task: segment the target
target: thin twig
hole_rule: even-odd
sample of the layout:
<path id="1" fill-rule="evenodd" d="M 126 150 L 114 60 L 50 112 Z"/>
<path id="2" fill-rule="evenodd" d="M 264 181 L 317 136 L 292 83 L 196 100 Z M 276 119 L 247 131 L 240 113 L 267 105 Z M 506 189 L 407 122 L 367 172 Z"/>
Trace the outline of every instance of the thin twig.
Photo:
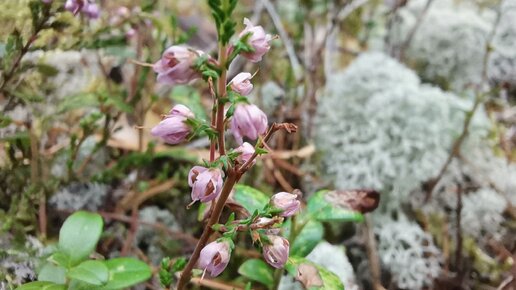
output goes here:
<path id="1" fill-rule="evenodd" d="M 365 221 L 364 225 L 365 225 L 364 231 L 365 237 L 365 242 L 367 254 L 373 287 L 374 290 L 385 290 L 381 283 L 381 277 L 379 257 L 377 251 L 376 243 L 375 238 L 373 232 L 373 224 L 372 219 L 370 215 L 365 215 Z"/>
<path id="2" fill-rule="evenodd" d="M 452 149 L 445 162 L 439 171 L 438 175 L 427 183 L 427 191 L 426 200 L 430 199 L 434 189 L 447 170 L 454 158 L 460 156 L 462 144 L 468 135 L 471 122 L 475 114 L 479 107 L 483 102 L 486 94 L 484 91 L 484 87 L 488 80 L 487 72 L 489 56 L 490 56 L 492 49 L 491 45 L 501 18 L 501 11 L 498 10 L 495 22 L 485 44 L 485 53 L 483 57 L 483 64 L 481 74 L 481 81 L 476 87 L 476 92 L 474 104 L 470 111 L 467 112 L 463 125 L 462 132 L 452 145 Z"/>
<path id="3" fill-rule="evenodd" d="M 462 247 L 463 241 L 461 225 L 461 214 L 463 205 L 462 202 L 462 195 L 463 191 L 462 186 L 458 183 L 457 193 L 456 216 L 456 233 L 457 239 L 456 244 L 455 261 L 457 272 L 458 274 L 459 272 L 459 279 L 462 280 Z"/>
<path id="4" fill-rule="evenodd" d="M 192 278 L 191 281 L 193 284 L 213 289 L 224 290 L 243 290 L 243 288 L 239 287 L 216 280 L 198 278 L 196 277 L 197 278 Z"/>
<path id="5" fill-rule="evenodd" d="M 402 44 L 399 50 L 399 53 L 398 58 L 399 60 L 403 60 L 406 49 L 409 47 L 415 34 L 422 23 L 424 18 L 428 12 L 429 9 L 431 5 L 434 0 L 427 0 L 427 1 L 423 9 L 420 14 L 416 20 L 416 22 L 410 31 L 405 40 Z"/>
<path id="6" fill-rule="evenodd" d="M 293 70 L 296 81 L 300 81 L 302 78 L 302 67 L 298 59 L 292 42 L 281 21 L 281 18 L 277 12 L 273 4 L 268 0 L 262 0 L 263 5 L 267 11 L 275 27 L 278 32 L 283 43 Z"/>

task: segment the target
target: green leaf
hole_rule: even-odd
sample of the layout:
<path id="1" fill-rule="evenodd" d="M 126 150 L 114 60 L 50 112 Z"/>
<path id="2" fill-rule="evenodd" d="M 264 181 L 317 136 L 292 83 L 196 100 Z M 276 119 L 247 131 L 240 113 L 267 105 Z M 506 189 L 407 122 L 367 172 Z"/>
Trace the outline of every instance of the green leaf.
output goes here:
<path id="1" fill-rule="evenodd" d="M 68 278 L 74 279 L 90 284 L 99 286 L 107 283 L 109 276 L 108 268 L 103 262 L 99 261 L 92 260 L 88 260 L 69 270 L 67 274 Z"/>
<path id="2" fill-rule="evenodd" d="M 70 266 L 70 258 L 67 254 L 60 251 L 56 251 L 47 259 L 48 261 L 65 268 L 69 268 Z"/>
<path id="3" fill-rule="evenodd" d="M 339 290 L 345 290 L 344 286 L 337 275 L 332 272 L 327 270 L 323 267 L 304 258 L 303 257 L 291 256 L 286 263 L 285 267 L 289 274 L 297 279 L 309 289 Z M 301 269 L 309 267 L 314 268 L 315 272 L 313 273 L 302 273 L 304 277 L 299 276 Z M 322 281 L 322 286 L 315 286 L 311 285 L 314 281 L 318 281 Z M 305 275 L 307 274 L 312 276 Z"/>
<path id="4" fill-rule="evenodd" d="M 59 72 L 59 70 L 53 66 L 47 64 L 41 63 L 36 65 L 38 72 L 48 77 L 52 77 L 57 75 Z"/>
<path id="5" fill-rule="evenodd" d="M 272 289 L 274 282 L 273 273 L 273 269 L 269 266 L 261 259 L 251 259 L 246 261 L 239 267 L 238 272 L 241 275 L 253 281 L 259 282 L 265 285 L 270 289 Z"/>
<path id="6" fill-rule="evenodd" d="M 107 284 L 99 288 L 103 290 L 120 289 L 128 287 L 143 282 L 147 280 L 151 277 L 151 270 L 149 266 L 145 263 L 141 261 L 137 260 L 133 258 L 114 258 L 116 259 L 107 260 L 105 263 L 109 270 L 109 280 Z"/>
<path id="7" fill-rule="evenodd" d="M 304 257 L 310 253 L 317 245 L 323 238 L 324 232 L 324 228 L 321 222 L 318 222 L 314 220 L 309 220 L 305 225 L 294 241 L 290 250 L 290 254 L 297 256 Z"/>
<path id="8" fill-rule="evenodd" d="M 102 232 L 103 225 L 103 221 L 100 215 L 83 211 L 78 211 L 67 218 L 60 230 L 59 241 L 58 245 L 60 250 L 69 256 L 71 265 L 75 265 L 87 258 L 94 250 Z"/>
<path id="9" fill-rule="evenodd" d="M 41 269 L 38 274 L 38 281 L 42 281 L 51 282 L 58 284 L 65 284 L 66 282 L 66 269 L 63 267 L 52 264 L 54 263 L 47 262 Z"/>
<path id="10" fill-rule="evenodd" d="M 317 192 L 308 199 L 307 206 L 307 212 L 311 215 L 317 220 L 322 221 L 352 221 L 359 222 L 363 221 L 364 217 L 360 212 L 354 211 L 337 206 L 333 203 L 326 199 L 325 195 L 329 190 L 322 190 Z"/>
<path id="11" fill-rule="evenodd" d="M 37 282 L 32 282 L 19 286 L 21 287 L 15 288 L 18 290 L 65 290 L 68 288 L 64 285 L 56 284 L 51 282 L 43 281 L 35 281 Z"/>
<path id="12" fill-rule="evenodd" d="M 263 209 L 265 205 L 269 203 L 269 197 L 262 192 L 252 187 L 244 185 L 238 184 L 235 186 L 234 199 L 252 214 L 255 210 L 259 210 Z"/>

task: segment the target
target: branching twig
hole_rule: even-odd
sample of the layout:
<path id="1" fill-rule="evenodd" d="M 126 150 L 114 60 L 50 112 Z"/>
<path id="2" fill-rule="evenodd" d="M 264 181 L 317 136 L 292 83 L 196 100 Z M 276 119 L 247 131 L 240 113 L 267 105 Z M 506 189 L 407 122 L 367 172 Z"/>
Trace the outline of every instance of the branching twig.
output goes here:
<path id="1" fill-rule="evenodd" d="M 376 243 L 375 238 L 373 232 L 373 226 L 371 217 L 367 214 L 365 217 L 365 232 L 364 230 L 365 238 L 365 242 L 369 264 L 369 266 L 371 273 L 371 277 L 374 290 L 385 290 L 381 283 L 381 276 L 379 258 L 377 251 Z"/>
<path id="2" fill-rule="evenodd" d="M 489 56 L 492 50 L 491 44 L 495 35 L 499 23 L 501 18 L 501 11 L 497 11 L 497 14 L 495 22 L 485 44 L 485 53 L 483 59 L 483 64 L 481 74 L 481 81 L 476 87 L 476 92 L 474 104 L 470 111 L 467 112 L 463 125 L 462 132 L 452 145 L 452 149 L 445 162 L 439 171 L 438 175 L 427 183 L 427 191 L 426 200 L 430 200 L 433 191 L 455 157 L 460 156 L 461 147 L 469 132 L 471 122 L 477 110 L 484 100 L 486 93 L 483 91 L 484 87 L 488 80 L 487 72 Z"/>
<path id="3" fill-rule="evenodd" d="M 285 47 L 296 81 L 300 81 L 302 78 L 302 68 L 297 56 L 295 50 L 294 46 L 292 42 L 281 21 L 281 19 L 274 6 L 269 0 L 262 0 L 263 5 L 269 14 L 274 25 L 279 34 L 282 41 Z"/>
<path id="4" fill-rule="evenodd" d="M 423 22 L 423 20 L 427 13 L 431 5 L 434 0 L 427 0 L 427 1 L 423 9 L 419 15 L 416 20 L 416 22 L 410 31 L 405 40 L 401 45 L 399 49 L 398 59 L 403 60 L 406 49 L 409 47 L 415 34 L 420 26 Z"/>

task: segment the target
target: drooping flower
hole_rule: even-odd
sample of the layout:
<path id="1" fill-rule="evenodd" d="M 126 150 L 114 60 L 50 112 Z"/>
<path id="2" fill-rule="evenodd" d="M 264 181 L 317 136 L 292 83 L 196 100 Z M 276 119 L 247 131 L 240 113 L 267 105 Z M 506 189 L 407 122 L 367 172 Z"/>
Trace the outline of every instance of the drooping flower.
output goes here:
<path id="1" fill-rule="evenodd" d="M 153 136 L 160 137 L 168 144 L 177 144 L 183 141 L 190 134 L 191 130 L 190 126 L 187 125 L 185 121 L 189 118 L 193 118 L 194 116 L 190 109 L 183 105 L 175 105 L 171 110 L 167 116 L 157 125 L 153 129 L 152 127 L 151 133 Z"/>
<path id="2" fill-rule="evenodd" d="M 297 198 L 297 195 L 291 193 L 285 192 L 279 192 L 272 196 L 270 201 L 272 206 L 275 208 L 282 210 L 280 216 L 287 217 L 294 215 L 298 211 L 300 207 L 300 202 Z"/>
<path id="3" fill-rule="evenodd" d="M 98 18 L 100 14 L 100 9 L 98 5 L 96 4 L 94 0 L 67 0 L 65 4 L 65 9 L 71 12 L 75 15 L 76 15 L 80 12 L 84 13 L 84 14 L 90 18 Z"/>
<path id="4" fill-rule="evenodd" d="M 244 37 L 246 34 L 251 33 L 247 40 L 247 44 L 253 48 L 253 52 L 242 52 L 241 54 L 250 61 L 255 63 L 261 61 L 264 54 L 268 52 L 270 48 L 270 41 L 272 40 L 272 36 L 270 34 L 266 34 L 262 26 L 254 26 L 249 19 L 245 18 L 244 23 L 246 27 L 239 35 L 240 38 Z"/>
<path id="5" fill-rule="evenodd" d="M 226 241 L 214 241 L 205 246 L 201 251 L 198 263 L 198 266 L 205 271 L 211 276 L 214 277 L 220 275 L 224 270 L 227 266 L 229 262 L 231 252 L 229 243 Z"/>
<path id="6" fill-rule="evenodd" d="M 206 202 L 214 200 L 220 193 L 222 189 L 223 185 L 223 172 L 218 168 L 207 168 L 200 166 L 194 166 L 190 171 L 188 177 L 188 181 L 189 185 L 192 189 L 191 196 L 193 201 L 199 200 L 202 202 Z"/>
<path id="7" fill-rule="evenodd" d="M 243 144 L 243 137 L 245 136 L 252 140 L 256 140 L 258 136 L 265 133 L 267 128 L 268 120 L 266 114 L 257 107 L 257 105 L 240 103 L 241 104 L 237 104 L 232 118 L 230 124 L 230 128 L 236 140 L 239 144 Z"/>
<path id="8" fill-rule="evenodd" d="M 270 265 L 275 268 L 283 268 L 288 259 L 289 253 L 289 241 L 282 237 L 274 235 L 266 235 L 270 243 L 263 245 L 263 256 L 266 262 Z"/>
<path id="9" fill-rule="evenodd" d="M 195 70 L 193 66 L 195 61 L 198 56 L 204 53 L 201 51 L 196 51 L 184 46 L 172 46 L 164 51 L 161 59 L 156 62 L 153 66 L 154 71 L 158 73 L 157 80 L 158 82 L 172 85 L 189 83 L 189 82 L 200 77 L 199 72 Z"/>
<path id="10" fill-rule="evenodd" d="M 244 142 L 243 144 L 235 149 L 235 151 L 240 153 L 241 154 L 237 157 L 237 161 L 242 164 L 246 163 L 252 156 L 255 152 L 255 148 L 250 144 L 248 142 Z M 253 160 L 252 164 L 254 164 L 256 161 L 257 160 Z"/>
<path id="11" fill-rule="evenodd" d="M 235 76 L 232 80 L 230 85 L 232 90 L 243 96 L 247 96 L 252 90 L 253 89 L 253 85 L 250 80 L 251 80 L 252 76 L 250 73 L 246 72 L 242 72 Z"/>

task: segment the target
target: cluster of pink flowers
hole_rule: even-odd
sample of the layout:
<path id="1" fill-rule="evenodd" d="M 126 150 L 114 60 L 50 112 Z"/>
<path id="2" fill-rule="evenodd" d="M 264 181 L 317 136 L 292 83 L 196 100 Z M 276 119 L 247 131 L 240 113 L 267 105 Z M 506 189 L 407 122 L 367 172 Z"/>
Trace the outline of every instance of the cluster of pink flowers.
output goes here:
<path id="1" fill-rule="evenodd" d="M 232 151 L 240 154 L 234 159 L 236 166 L 253 165 L 255 161 L 255 146 L 243 140 L 255 141 L 266 133 L 268 125 L 267 115 L 255 105 L 250 103 L 245 98 L 253 91 L 252 74 L 248 72 L 240 72 L 227 84 L 227 88 L 241 97 L 233 103 L 234 109 L 228 121 L 230 130 L 239 146 Z M 187 84 L 203 76 L 197 65 L 199 57 L 206 57 L 212 61 L 205 53 L 185 46 L 170 46 L 162 55 L 161 59 L 152 65 L 157 75 L 157 82 L 170 85 Z M 194 202 L 199 201 L 204 203 L 216 200 L 222 192 L 224 181 L 224 171 L 218 167 L 217 163 L 213 163 L 206 166 L 193 166 L 188 175 L 188 183 L 191 188 L 191 197 Z M 151 130 L 151 134 L 157 137 L 161 137 L 167 144 L 178 144 L 192 134 L 195 115 L 184 105 L 176 105 L 162 121 Z M 221 238 L 205 246 L 201 251 L 197 266 L 210 276 L 217 276 L 225 269 L 229 262 L 231 254 L 231 245 L 227 238 Z M 271 35 L 267 34 L 261 26 L 255 26 L 246 18 L 243 23 L 247 26 L 239 35 L 240 41 L 245 41 L 250 50 L 240 51 L 240 55 L 252 62 L 258 62 L 270 48 Z M 263 257 L 272 267 L 279 268 L 284 266 L 288 258 L 289 252 L 289 242 L 273 229 L 267 229 L 262 240 Z M 271 197 L 270 208 L 274 209 L 280 219 L 294 215 L 300 209 L 300 202 L 295 194 L 280 192 Z M 265 223 L 267 227 L 273 219 L 262 217 L 254 221 L 255 224 Z M 234 51 L 235 47 L 229 47 L 228 54 Z"/>
<path id="2" fill-rule="evenodd" d="M 65 9 L 71 12 L 75 15 L 76 15 L 80 12 L 87 16 L 88 17 L 94 19 L 94 18 L 98 18 L 100 14 L 100 9 L 95 0 L 67 0 L 65 4 Z"/>

